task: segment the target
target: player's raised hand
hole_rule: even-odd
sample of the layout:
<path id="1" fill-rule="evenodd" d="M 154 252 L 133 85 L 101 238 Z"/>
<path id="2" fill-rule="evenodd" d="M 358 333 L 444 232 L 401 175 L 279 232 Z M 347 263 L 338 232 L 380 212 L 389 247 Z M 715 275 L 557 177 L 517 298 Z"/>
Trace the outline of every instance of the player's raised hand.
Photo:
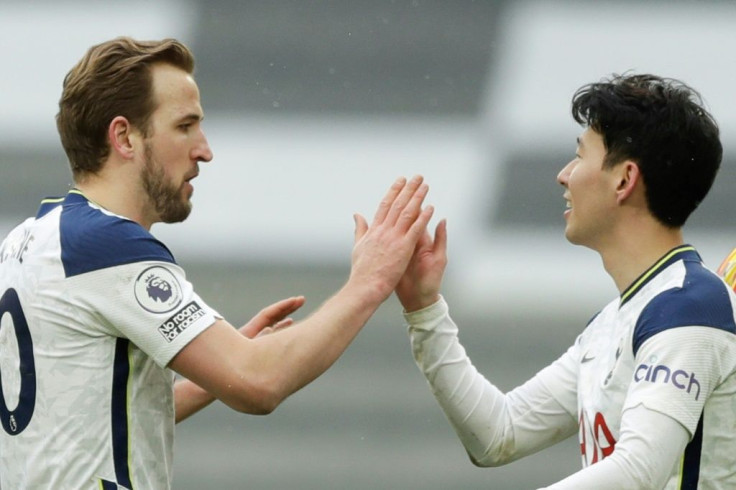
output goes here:
<path id="1" fill-rule="evenodd" d="M 239 329 L 242 335 L 249 338 L 253 338 L 270 333 L 293 324 L 293 319 L 287 317 L 300 308 L 305 302 L 304 296 L 296 296 L 281 300 L 266 307 L 261 310 L 246 324 Z"/>
<path id="2" fill-rule="evenodd" d="M 436 227 L 434 238 L 430 236 L 429 231 L 425 231 L 420 239 L 407 267 L 396 288 L 396 294 L 406 312 L 416 311 L 432 304 L 438 300 L 443 276 L 447 261 L 447 238 L 446 221 L 442 220 Z"/>
<path id="3" fill-rule="evenodd" d="M 397 179 L 381 201 L 370 227 L 362 215 L 355 215 L 356 225 L 350 280 L 368 287 L 371 294 L 376 294 L 379 301 L 383 301 L 391 294 L 406 268 L 419 239 L 426 231 L 427 225 L 433 213 L 433 207 L 422 208 L 428 189 L 421 176 L 416 176 L 407 182 L 404 178 Z"/>

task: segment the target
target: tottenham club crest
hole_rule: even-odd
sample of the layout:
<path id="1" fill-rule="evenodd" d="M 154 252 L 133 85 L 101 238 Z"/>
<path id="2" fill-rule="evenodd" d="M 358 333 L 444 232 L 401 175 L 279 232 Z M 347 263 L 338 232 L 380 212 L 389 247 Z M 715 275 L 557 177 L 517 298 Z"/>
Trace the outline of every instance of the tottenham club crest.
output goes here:
<path id="1" fill-rule="evenodd" d="M 179 306 L 182 300 L 182 294 L 180 285 L 173 273 L 163 266 L 152 266 L 143 271 L 136 280 L 134 289 L 136 298 L 141 307 L 152 313 L 167 313 L 173 310 Z"/>

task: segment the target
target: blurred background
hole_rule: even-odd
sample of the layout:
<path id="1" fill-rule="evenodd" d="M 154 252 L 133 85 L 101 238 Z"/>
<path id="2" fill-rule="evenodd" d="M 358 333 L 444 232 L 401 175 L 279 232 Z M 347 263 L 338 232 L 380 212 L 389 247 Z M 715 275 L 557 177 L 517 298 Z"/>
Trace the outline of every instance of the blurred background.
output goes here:
<path id="1" fill-rule="evenodd" d="M 649 72 L 682 79 L 700 91 L 721 126 L 725 152 L 722 170 L 708 198 L 692 217 L 686 236 L 714 269 L 736 243 L 732 205 L 736 183 L 736 95 L 736 4 L 731 1 L 443 1 L 439 0 L 329 1 L 162 0 L 125 2 L 0 0 L 0 234 L 34 213 L 42 196 L 65 194 L 72 182 L 53 120 L 64 76 L 90 45 L 121 35 L 152 39 L 174 36 L 189 45 L 197 57 L 196 75 L 206 115 L 205 126 L 215 157 L 195 181 L 194 212 L 184 224 L 155 226 L 152 232 L 169 245 L 201 296 L 234 324 L 242 324 L 264 306 L 289 295 L 304 294 L 309 302 L 295 318 L 303 318 L 342 285 L 348 275 L 354 211 L 371 217 L 381 196 L 397 176 L 423 174 L 431 186 L 429 201 L 437 210 L 432 226 L 441 218 L 448 218 L 450 258 L 444 289 L 463 341 L 476 366 L 502 389 L 512 389 L 562 353 L 596 311 L 618 294 L 594 252 L 567 244 L 562 236 L 564 201 L 555 175 L 572 158 L 579 129 L 569 115 L 569 102 L 576 88 L 616 72 Z M 391 297 L 332 369 L 265 418 L 239 414 L 217 403 L 176 427 L 175 489 L 527 489 L 550 484 L 580 468 L 576 439 L 500 469 L 478 469 L 469 461 L 412 360 L 399 304 Z"/>

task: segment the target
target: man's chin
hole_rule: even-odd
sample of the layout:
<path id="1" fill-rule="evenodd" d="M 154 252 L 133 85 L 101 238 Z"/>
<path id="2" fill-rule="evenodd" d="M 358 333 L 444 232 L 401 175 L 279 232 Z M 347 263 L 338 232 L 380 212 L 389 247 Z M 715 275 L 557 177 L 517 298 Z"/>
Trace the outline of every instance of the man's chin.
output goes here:
<path id="1" fill-rule="evenodd" d="M 581 242 L 580 237 L 576 236 L 574 232 L 568 227 L 567 227 L 564 232 L 565 237 L 568 242 L 574 245 L 583 245 L 582 240 Z"/>
<path id="2" fill-rule="evenodd" d="M 581 237 L 569 232 L 569 230 L 565 230 L 565 237 L 570 244 L 578 246 L 582 246 L 590 249 L 595 251 L 599 250 L 589 241 L 583 240 Z"/>
<path id="3" fill-rule="evenodd" d="M 187 201 L 186 204 L 175 209 L 171 209 L 161 217 L 161 222 L 170 224 L 182 222 L 186 220 L 191 213 L 193 207 L 191 202 Z"/>

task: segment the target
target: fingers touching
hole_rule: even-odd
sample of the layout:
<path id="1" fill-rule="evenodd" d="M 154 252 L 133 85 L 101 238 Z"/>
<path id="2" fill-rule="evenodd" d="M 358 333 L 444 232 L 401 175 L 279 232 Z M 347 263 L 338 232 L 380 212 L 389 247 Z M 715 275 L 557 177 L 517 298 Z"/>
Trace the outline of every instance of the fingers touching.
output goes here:
<path id="1" fill-rule="evenodd" d="M 374 223 L 380 223 L 384 221 L 397 197 L 399 195 L 406 184 L 406 179 L 403 177 L 399 177 L 392 185 L 380 203 L 374 218 Z"/>
<path id="2" fill-rule="evenodd" d="M 423 176 L 416 176 L 407 182 L 405 178 L 400 178 L 395 181 L 380 204 L 374 219 L 374 224 L 385 223 L 392 226 L 395 224 L 404 225 L 402 229 L 407 229 L 416 221 L 417 217 L 422 211 L 421 207 L 428 190 L 428 186 L 423 182 Z"/>

